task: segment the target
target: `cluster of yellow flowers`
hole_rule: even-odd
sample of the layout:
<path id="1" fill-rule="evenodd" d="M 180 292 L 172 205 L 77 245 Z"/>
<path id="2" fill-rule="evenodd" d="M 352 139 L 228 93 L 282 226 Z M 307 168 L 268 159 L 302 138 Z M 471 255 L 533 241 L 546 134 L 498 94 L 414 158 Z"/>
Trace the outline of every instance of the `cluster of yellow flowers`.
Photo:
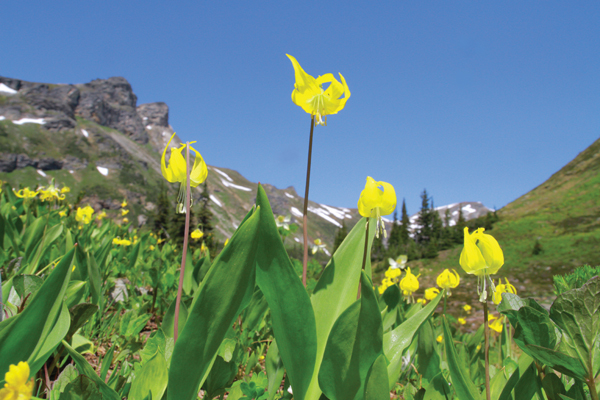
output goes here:
<path id="1" fill-rule="evenodd" d="M 88 206 L 82 208 L 78 207 L 76 211 L 76 221 L 87 225 L 88 224 L 92 221 L 92 216 L 94 212 L 94 209 L 88 205 Z"/>
<path id="2" fill-rule="evenodd" d="M 125 246 L 129 246 L 133 243 L 130 240 L 126 239 L 122 239 L 119 237 L 117 237 L 113 239 L 113 244 L 116 245 Z"/>
<path id="3" fill-rule="evenodd" d="M 70 192 L 70 187 L 65 186 L 61 189 L 55 186 L 54 179 L 53 179 L 47 189 L 43 186 L 40 187 L 35 190 L 32 190 L 27 187 L 19 190 L 12 189 L 15 195 L 20 198 L 28 199 L 32 199 L 39 195 L 40 201 L 65 200 L 65 193 Z"/>

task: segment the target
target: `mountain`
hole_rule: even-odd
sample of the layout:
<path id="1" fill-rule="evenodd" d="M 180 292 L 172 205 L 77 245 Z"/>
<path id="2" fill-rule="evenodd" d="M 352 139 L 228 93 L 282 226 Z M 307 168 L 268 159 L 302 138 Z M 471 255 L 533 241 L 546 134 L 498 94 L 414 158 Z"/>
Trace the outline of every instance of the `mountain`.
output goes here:
<path id="1" fill-rule="evenodd" d="M 0 178 L 16 187 L 48 185 L 53 177 L 60 186 L 66 185 L 72 189 L 71 200 L 82 194 L 81 204 L 90 204 L 98 211 L 103 208 L 116 218 L 121 201 L 126 198 L 133 217 L 140 226 L 156 206 L 160 184 L 165 182 L 160 170 L 160 158 L 163 150 L 174 131 L 169 124 L 169 107 L 164 103 L 137 104 L 137 98 L 125 78 L 115 77 L 104 80 L 98 79 L 86 84 L 58 84 L 36 83 L 0 76 Z M 231 235 L 255 200 L 256 183 L 250 182 L 239 173 L 230 169 L 210 165 L 207 182 L 211 200 L 210 204 L 218 239 L 223 240 Z M 309 239 L 320 238 L 331 246 L 336 230 L 344 223 L 351 228 L 359 218 L 357 210 L 330 206 L 309 201 Z M 263 184 L 271 202 L 274 214 L 289 215 L 294 223 L 302 220 L 303 198 L 298 195 L 293 187 L 279 189 L 267 184 Z M 178 189 L 177 184 L 167 184 L 171 195 L 175 195 Z M 179 147 L 181 141 L 176 135 L 170 147 Z M 298 243 L 301 239 L 301 231 L 293 237 Z M 194 197 L 199 197 L 200 187 L 194 190 Z"/>
<path id="2" fill-rule="evenodd" d="M 53 177 L 60 186 L 66 185 L 72 189 L 71 200 L 81 197 L 80 204 L 91 204 L 97 212 L 104 208 L 112 217 L 119 218 L 120 203 L 127 198 L 131 212 L 128 217 L 139 225 L 144 224 L 156 206 L 160 185 L 166 182 L 161 174 L 160 157 L 174 131 L 169 124 L 169 107 L 161 102 L 137 105 L 137 98 L 127 80 L 121 77 L 94 80 L 84 84 L 54 84 L 30 82 L 12 78 L 0 77 L 0 179 L 8 182 L 15 187 L 47 186 Z M 207 182 L 217 238 L 222 241 L 231 236 L 255 200 L 256 183 L 250 182 L 238 172 L 227 168 L 210 165 Z M 350 230 L 360 217 L 357 210 L 327 205 L 309 201 L 309 240 L 320 238 L 331 248 L 336 231 L 345 224 Z M 302 223 L 303 199 L 293 187 L 282 189 L 263 183 L 275 215 L 291 216 L 292 222 Z M 447 209 L 450 214 L 450 223 L 456 220 L 461 205 L 466 220 L 485 214 L 489 210 L 479 202 L 464 202 L 436 208 L 443 220 Z M 173 198 L 178 190 L 177 184 L 166 184 Z M 295 242 L 302 243 L 302 230 L 291 236 Z M 180 147 L 181 141 L 176 135 L 170 147 Z M 193 190 L 194 197 L 198 198 L 202 188 Z M 412 216 L 410 221 L 413 228 L 416 216 Z"/>

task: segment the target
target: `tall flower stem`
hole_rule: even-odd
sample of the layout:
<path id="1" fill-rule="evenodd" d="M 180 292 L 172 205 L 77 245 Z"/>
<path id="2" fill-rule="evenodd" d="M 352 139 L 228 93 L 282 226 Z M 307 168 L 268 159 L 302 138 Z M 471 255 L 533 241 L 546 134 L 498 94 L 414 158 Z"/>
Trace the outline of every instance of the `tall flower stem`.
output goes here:
<path id="1" fill-rule="evenodd" d="M 190 153 L 189 148 L 189 142 L 186 142 L 186 196 L 185 211 L 186 215 L 185 219 L 184 240 L 182 254 L 182 261 L 180 271 L 179 285 L 177 294 L 174 318 L 174 342 L 176 342 L 178 335 L 178 328 L 180 304 L 182 295 L 182 291 L 184 276 L 187 252 L 190 220 L 190 194 L 191 190 L 190 183 L 190 176 L 189 157 Z"/>
<path id="2" fill-rule="evenodd" d="M 483 303 L 484 311 L 484 336 L 485 340 L 484 344 L 485 364 L 485 377 L 486 399 L 491 400 L 490 393 L 490 385 L 489 362 L 489 338 L 488 315 L 488 308 L 487 297 Z"/>
<path id="3" fill-rule="evenodd" d="M 362 270 L 365 270 L 367 257 L 368 250 L 369 234 L 369 219 L 367 216 L 366 221 L 366 230 L 364 248 L 363 258 L 362 265 Z M 357 299 L 360 298 L 361 290 L 361 279 L 359 275 L 359 283 L 357 295 Z"/>
<path id="4" fill-rule="evenodd" d="M 303 233 L 304 245 L 303 266 L 302 281 L 305 288 L 307 284 L 307 274 L 308 252 L 308 243 L 307 220 L 307 213 L 309 190 L 310 178 L 311 164 L 312 152 L 312 148 L 314 125 L 314 115 L 312 115 L 311 122 L 309 144 L 307 167 L 306 183 L 304 199 L 303 216 Z"/>

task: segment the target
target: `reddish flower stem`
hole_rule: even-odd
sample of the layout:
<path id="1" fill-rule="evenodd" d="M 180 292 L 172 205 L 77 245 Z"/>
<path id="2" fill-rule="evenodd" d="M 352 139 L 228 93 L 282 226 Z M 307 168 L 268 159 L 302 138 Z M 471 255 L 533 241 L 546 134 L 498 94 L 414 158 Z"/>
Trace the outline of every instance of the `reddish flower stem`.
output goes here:
<path id="1" fill-rule="evenodd" d="M 180 271 L 179 285 L 177 294 L 174 318 L 174 342 L 176 342 L 178 337 L 178 328 L 180 304 L 182 295 L 182 291 L 184 276 L 187 252 L 189 232 L 190 216 L 190 195 L 191 189 L 190 185 L 189 150 L 189 142 L 186 142 L 186 199 L 185 208 L 186 216 L 185 221 L 184 238 L 182 254 L 182 261 Z"/>
<path id="2" fill-rule="evenodd" d="M 302 281 L 305 288 L 307 284 L 307 274 L 308 252 L 308 244 L 307 221 L 307 213 L 308 201 L 310 178 L 311 164 L 312 152 L 312 148 L 314 125 L 314 114 L 311 118 L 311 126 L 310 131 L 309 146 L 307 168 L 306 183 L 304 199 L 303 216 L 303 233 L 304 245 L 303 266 Z"/>

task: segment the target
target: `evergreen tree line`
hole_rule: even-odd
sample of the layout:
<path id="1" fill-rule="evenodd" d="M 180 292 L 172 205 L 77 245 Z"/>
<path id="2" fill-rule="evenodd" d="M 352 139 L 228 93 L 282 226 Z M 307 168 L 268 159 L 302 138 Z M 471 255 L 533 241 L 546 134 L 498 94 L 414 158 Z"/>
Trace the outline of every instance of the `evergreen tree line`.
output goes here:
<path id="1" fill-rule="evenodd" d="M 166 184 L 162 183 L 161 184 L 156 207 L 150 215 L 149 225 L 159 238 L 164 239 L 169 239 L 174 243 L 183 243 L 185 231 L 185 214 L 179 214 L 175 212 L 176 208 L 176 202 L 175 198 L 170 196 Z M 201 194 L 193 198 L 192 206 L 190 212 L 190 233 L 197 228 L 201 230 L 204 234 L 202 238 L 196 241 L 189 238 L 188 245 L 192 248 L 199 248 L 203 241 L 213 259 L 219 249 L 222 248 L 222 244 L 214 237 L 214 227 L 212 223 L 213 215 L 209 208 L 209 193 L 207 183 L 204 183 Z"/>
<path id="2" fill-rule="evenodd" d="M 437 257 L 440 251 L 464 244 L 464 227 L 468 226 L 471 230 L 482 226 L 487 230 L 491 230 L 494 223 L 498 221 L 498 217 L 495 211 L 478 218 L 466 221 L 462 212 L 462 205 L 460 205 L 457 223 L 450 227 L 451 216 L 448 208 L 442 218 L 434 207 L 433 198 L 431 198 L 425 189 L 421 195 L 421 208 L 416 222 L 417 228 L 411 232 L 409 219 L 404 198 L 402 204 L 400 221 L 396 212 L 394 212 L 392 228 L 387 240 L 381 235 L 373 241 L 371 256 L 372 261 L 380 261 L 389 258 L 396 259 L 399 255 L 404 254 L 408 256 L 408 260 Z M 349 232 L 344 224 L 337 232 L 334 243 L 334 252 Z"/>

